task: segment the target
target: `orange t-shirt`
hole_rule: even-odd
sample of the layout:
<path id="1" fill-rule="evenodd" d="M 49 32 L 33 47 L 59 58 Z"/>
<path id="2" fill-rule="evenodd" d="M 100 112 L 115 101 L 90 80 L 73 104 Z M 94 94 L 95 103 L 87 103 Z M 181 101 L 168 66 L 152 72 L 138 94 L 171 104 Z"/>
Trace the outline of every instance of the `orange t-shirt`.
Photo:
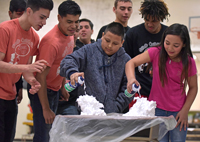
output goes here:
<path id="1" fill-rule="evenodd" d="M 5 57 L 3 61 L 12 64 L 27 64 L 28 62 L 29 57 L 35 55 L 39 41 L 39 37 L 35 31 L 31 28 L 27 31 L 23 30 L 20 25 L 18 19 L 16 19 L 12 20 L 6 21 L 0 24 L 0 52 L 5 53 Z M 13 74 L 5 73 L 0 73 L 0 98 L 6 100 L 11 100 L 15 99 L 16 95 L 16 90 L 15 83 L 20 79 L 21 73 L 11 73 Z"/>
<path id="2" fill-rule="evenodd" d="M 50 70 L 46 78 L 47 88 L 52 90 L 57 91 L 59 90 L 62 84 L 63 77 L 62 77 L 59 75 L 60 71 L 60 63 L 63 58 L 67 55 L 72 53 L 73 52 L 74 42 L 74 37 L 72 36 L 65 36 L 59 29 L 57 24 L 53 29 L 48 32 L 42 39 L 39 46 L 39 56 L 38 54 L 35 61 L 43 59 L 47 61 L 50 68 Z"/>

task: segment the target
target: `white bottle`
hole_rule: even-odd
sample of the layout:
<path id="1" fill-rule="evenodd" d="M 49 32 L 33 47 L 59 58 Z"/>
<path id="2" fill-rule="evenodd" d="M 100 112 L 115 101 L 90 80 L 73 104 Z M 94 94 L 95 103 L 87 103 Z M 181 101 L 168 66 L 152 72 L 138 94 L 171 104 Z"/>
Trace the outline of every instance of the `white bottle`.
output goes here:
<path id="1" fill-rule="evenodd" d="M 71 82 L 69 82 L 65 84 L 65 88 L 68 92 L 72 92 L 75 88 L 83 84 L 84 83 L 84 79 L 80 76 L 78 78 L 78 83 L 75 83 L 75 85 L 72 85 Z"/>
<path id="2" fill-rule="evenodd" d="M 131 93 L 128 92 L 126 88 L 125 93 L 125 95 L 128 97 L 130 97 L 134 96 L 136 92 L 139 92 L 140 86 L 139 85 L 137 86 L 136 84 L 132 84 L 132 89 Z"/>

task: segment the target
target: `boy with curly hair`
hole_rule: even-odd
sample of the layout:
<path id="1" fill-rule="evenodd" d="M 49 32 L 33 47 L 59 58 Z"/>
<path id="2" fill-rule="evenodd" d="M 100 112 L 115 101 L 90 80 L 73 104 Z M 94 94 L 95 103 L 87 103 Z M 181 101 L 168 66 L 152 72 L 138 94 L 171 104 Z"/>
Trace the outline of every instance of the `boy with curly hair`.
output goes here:
<path id="1" fill-rule="evenodd" d="M 142 2 L 140 9 L 139 8 L 140 13 L 144 19 L 144 23 L 138 25 L 131 28 L 127 33 L 125 39 L 124 46 L 125 50 L 130 56 L 132 58 L 142 53 L 150 47 L 153 46 L 157 45 L 161 40 L 162 35 L 164 31 L 164 30 L 168 27 L 160 23 L 164 21 L 162 20 L 168 19 L 168 16 L 170 16 L 166 3 L 162 0 L 146 0 Z M 149 73 L 150 72 L 145 72 L 147 68 L 148 62 L 137 67 L 135 70 L 137 80 L 140 82 L 141 88 L 140 92 L 143 97 L 149 97 L 152 82 L 152 78 Z M 130 104 L 131 108 L 132 104 Z"/>

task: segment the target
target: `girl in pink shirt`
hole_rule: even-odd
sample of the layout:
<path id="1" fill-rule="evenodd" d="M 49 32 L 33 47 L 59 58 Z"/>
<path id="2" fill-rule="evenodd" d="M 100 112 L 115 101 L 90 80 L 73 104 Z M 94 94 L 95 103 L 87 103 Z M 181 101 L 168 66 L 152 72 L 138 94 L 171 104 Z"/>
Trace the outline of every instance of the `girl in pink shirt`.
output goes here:
<path id="1" fill-rule="evenodd" d="M 128 92 L 131 92 L 131 87 L 133 83 L 139 84 L 135 77 L 135 68 L 139 65 L 147 62 L 151 62 L 153 67 L 153 77 L 152 86 L 150 94 L 149 99 L 157 102 L 157 107 L 155 113 L 156 116 L 168 116 L 172 115 L 177 119 L 177 124 L 175 128 L 167 133 L 159 142 L 167 142 L 170 140 L 173 142 L 182 142 L 186 140 L 187 129 L 188 125 L 188 113 L 197 93 L 197 71 L 194 59 L 193 60 L 190 44 L 190 39 L 187 27 L 185 25 L 177 24 L 173 24 L 164 31 L 160 44 L 156 47 L 152 47 L 143 53 L 137 56 L 131 60 L 126 64 L 126 73 L 128 81 L 127 86 Z M 188 85 L 188 90 L 186 93 L 186 87 Z"/>

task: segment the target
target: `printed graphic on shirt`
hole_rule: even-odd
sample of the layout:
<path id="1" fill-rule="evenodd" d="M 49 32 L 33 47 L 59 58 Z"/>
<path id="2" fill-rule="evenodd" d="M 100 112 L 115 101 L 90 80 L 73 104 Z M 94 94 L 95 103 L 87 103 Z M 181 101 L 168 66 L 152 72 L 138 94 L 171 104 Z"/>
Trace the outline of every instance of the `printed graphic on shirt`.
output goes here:
<path id="1" fill-rule="evenodd" d="M 22 38 L 21 40 L 19 39 L 16 40 L 16 41 L 12 46 L 14 53 L 11 54 L 11 58 L 9 63 L 14 64 L 18 64 L 19 60 L 20 62 L 20 57 L 24 57 L 28 55 L 30 52 L 31 48 L 33 48 L 33 42 L 31 40 Z"/>
<path id="2" fill-rule="evenodd" d="M 62 57 L 66 57 L 65 56 L 72 53 L 74 45 L 74 41 L 70 41 L 65 48 L 64 53 L 63 51 Z"/>
<path id="3" fill-rule="evenodd" d="M 142 53 L 148 49 L 150 47 L 156 46 L 160 43 L 158 42 L 148 42 L 150 43 L 146 43 L 139 48 L 139 52 Z M 148 66 L 148 63 L 143 63 L 145 64 L 140 64 L 142 65 L 138 66 L 138 70 L 141 74 L 142 72 L 143 74 L 144 68 Z"/>
<path id="4" fill-rule="evenodd" d="M 57 77 L 60 73 L 60 65 L 57 69 L 56 75 Z"/>

